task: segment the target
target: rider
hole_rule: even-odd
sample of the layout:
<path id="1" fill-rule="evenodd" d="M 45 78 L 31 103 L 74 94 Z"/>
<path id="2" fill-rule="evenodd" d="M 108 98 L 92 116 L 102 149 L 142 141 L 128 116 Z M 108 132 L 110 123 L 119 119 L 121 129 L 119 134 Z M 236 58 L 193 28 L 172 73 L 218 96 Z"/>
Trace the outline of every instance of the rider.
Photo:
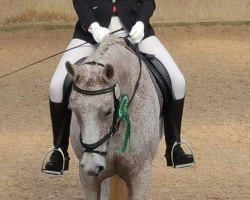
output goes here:
<path id="1" fill-rule="evenodd" d="M 71 115 L 71 111 L 67 109 L 68 101 L 69 89 L 64 87 L 64 83 L 67 72 L 65 66 L 66 60 L 74 63 L 84 56 L 86 57 L 95 51 L 99 43 L 113 31 L 121 30 L 113 34 L 123 37 L 129 35 L 133 43 L 137 43 L 141 52 L 153 55 L 164 65 L 168 72 L 170 77 L 172 86 L 171 91 L 173 99 L 170 102 L 168 113 L 172 113 L 173 121 L 165 121 L 165 138 L 167 147 L 165 156 L 167 161 L 167 166 L 172 166 L 171 157 L 171 150 L 174 143 L 179 140 L 180 136 L 181 125 L 185 92 L 185 80 L 181 72 L 168 52 L 157 38 L 149 21 L 155 9 L 155 4 L 154 0 L 105 0 L 101 1 L 79 0 L 73 0 L 74 7 L 79 19 L 76 24 L 72 40 L 67 49 L 83 44 L 82 46 L 65 52 L 61 59 L 53 76 L 50 86 L 50 109 L 53 133 L 53 139 L 54 145 L 61 148 L 65 156 L 65 165 L 64 170 L 68 170 L 69 160 L 68 152 L 70 123 Z M 195 163 L 192 155 L 184 152 L 179 144 L 173 151 L 173 155 L 176 165 L 187 165 Z M 55 150 L 50 157 L 50 160 L 45 164 L 45 169 L 53 171 L 62 171 L 63 161 L 61 154 Z M 62 138 L 58 140 L 59 135 L 62 135 Z"/>

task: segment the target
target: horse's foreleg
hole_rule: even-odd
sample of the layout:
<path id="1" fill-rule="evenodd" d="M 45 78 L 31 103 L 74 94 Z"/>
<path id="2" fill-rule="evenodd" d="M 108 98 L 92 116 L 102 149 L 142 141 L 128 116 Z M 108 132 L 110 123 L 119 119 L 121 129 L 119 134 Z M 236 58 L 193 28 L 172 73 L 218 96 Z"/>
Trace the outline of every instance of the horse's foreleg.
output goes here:
<path id="1" fill-rule="evenodd" d="M 100 200 L 100 197 L 101 183 L 96 177 L 87 175 L 83 173 L 83 171 L 81 165 L 79 165 L 79 172 L 80 180 L 84 190 L 85 198 L 85 199 L 90 200 Z"/>
<path id="2" fill-rule="evenodd" d="M 136 172 L 132 175 L 130 183 L 128 185 L 129 200 L 144 200 L 146 196 L 146 192 L 150 181 L 151 173 L 151 168 L 152 170 L 151 164 L 153 163 L 149 162 L 142 166 L 141 167 L 143 168 L 138 168 Z"/>

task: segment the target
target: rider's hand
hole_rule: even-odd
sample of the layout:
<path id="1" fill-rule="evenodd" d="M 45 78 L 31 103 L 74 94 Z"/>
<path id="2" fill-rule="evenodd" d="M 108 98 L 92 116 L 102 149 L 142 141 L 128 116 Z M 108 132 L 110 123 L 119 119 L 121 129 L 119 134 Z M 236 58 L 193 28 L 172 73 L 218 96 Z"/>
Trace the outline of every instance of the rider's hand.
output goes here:
<path id="1" fill-rule="evenodd" d="M 98 22 L 95 22 L 91 24 L 88 30 L 91 34 L 92 33 L 94 40 L 98 43 L 100 43 L 104 38 L 109 36 L 110 32 L 109 29 L 108 29 L 104 27 L 100 26 Z"/>
<path id="2" fill-rule="evenodd" d="M 132 28 L 129 34 L 131 38 L 133 43 L 138 43 L 143 39 L 144 35 L 144 26 L 143 22 L 139 21 L 138 20 Z"/>

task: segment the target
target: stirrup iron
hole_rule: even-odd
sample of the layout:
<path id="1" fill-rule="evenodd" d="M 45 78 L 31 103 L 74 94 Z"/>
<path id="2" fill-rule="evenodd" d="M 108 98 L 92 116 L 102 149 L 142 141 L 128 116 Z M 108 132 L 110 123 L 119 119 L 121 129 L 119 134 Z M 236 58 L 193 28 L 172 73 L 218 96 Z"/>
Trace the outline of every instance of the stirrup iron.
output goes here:
<path id="1" fill-rule="evenodd" d="M 185 164 L 177 165 L 175 163 L 173 153 L 176 146 L 179 145 L 183 144 L 187 146 L 189 149 L 191 153 L 191 154 L 193 157 L 194 158 L 193 149 L 192 151 L 191 145 L 190 145 L 186 142 L 183 140 L 180 142 L 178 142 L 176 141 L 173 146 L 171 152 L 171 159 L 172 165 L 174 168 L 178 168 L 179 169 L 189 167 L 194 165 L 195 164 L 195 160 L 193 159 L 193 162 Z"/>
<path id="2" fill-rule="evenodd" d="M 65 163 L 65 157 L 63 151 L 59 148 L 52 147 L 46 154 L 43 161 L 42 166 L 41 172 L 46 173 L 44 174 L 59 175 L 63 175 L 64 171 Z M 60 152 L 61 156 L 62 156 L 63 162 L 62 170 L 60 171 L 54 171 L 45 169 L 45 163 L 47 159 L 49 154 L 51 155 L 51 152 L 53 152 L 56 151 Z"/>

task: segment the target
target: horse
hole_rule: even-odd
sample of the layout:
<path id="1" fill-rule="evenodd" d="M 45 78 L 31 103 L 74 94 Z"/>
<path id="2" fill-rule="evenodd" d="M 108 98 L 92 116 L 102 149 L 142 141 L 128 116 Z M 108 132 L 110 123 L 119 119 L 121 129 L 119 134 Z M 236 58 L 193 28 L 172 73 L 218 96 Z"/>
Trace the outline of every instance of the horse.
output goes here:
<path id="1" fill-rule="evenodd" d="M 113 36 L 108 36 L 98 47 L 95 52 L 79 65 L 66 62 L 66 68 L 68 73 L 73 79 L 72 91 L 69 98 L 69 107 L 72 111 L 72 117 L 70 133 L 71 144 L 76 155 L 79 160 L 79 175 L 86 199 L 90 200 L 109 199 L 109 178 L 116 175 L 126 182 L 127 190 L 127 195 L 129 200 L 140 200 L 145 199 L 147 189 L 151 178 L 152 162 L 158 149 L 159 143 L 162 137 L 163 131 L 162 119 L 158 95 L 147 68 L 145 64 L 140 60 L 140 56 L 132 50 L 124 39 Z"/>

